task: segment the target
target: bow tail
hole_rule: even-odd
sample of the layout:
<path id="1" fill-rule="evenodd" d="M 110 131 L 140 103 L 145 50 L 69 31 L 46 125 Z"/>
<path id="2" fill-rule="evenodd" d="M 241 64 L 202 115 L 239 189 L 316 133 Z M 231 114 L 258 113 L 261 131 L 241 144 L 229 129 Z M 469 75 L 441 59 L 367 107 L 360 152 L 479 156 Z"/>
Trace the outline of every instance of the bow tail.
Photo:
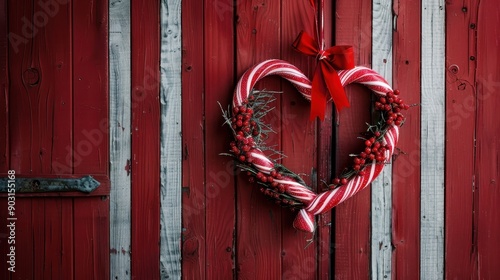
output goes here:
<path id="1" fill-rule="evenodd" d="M 321 70 L 323 74 L 322 76 L 325 84 L 326 84 L 327 90 L 329 92 L 337 110 L 339 112 L 344 108 L 350 107 L 348 99 L 337 72 L 332 66 L 327 63 L 320 63 Z M 324 78 L 325 73 L 328 73 L 327 78 Z"/>
<path id="2" fill-rule="evenodd" d="M 313 120 L 318 116 L 322 122 L 325 116 L 327 101 L 327 91 L 328 89 L 324 80 L 320 67 L 316 67 L 315 73 L 312 80 L 311 99 L 311 108 L 310 119 Z"/>

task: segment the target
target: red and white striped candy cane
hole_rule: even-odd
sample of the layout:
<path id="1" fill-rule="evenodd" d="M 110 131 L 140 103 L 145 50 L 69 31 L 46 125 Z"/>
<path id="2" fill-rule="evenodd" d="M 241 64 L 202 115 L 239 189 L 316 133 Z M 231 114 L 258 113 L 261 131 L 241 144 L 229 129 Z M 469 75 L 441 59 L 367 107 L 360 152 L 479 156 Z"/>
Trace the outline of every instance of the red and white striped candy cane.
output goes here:
<path id="1" fill-rule="evenodd" d="M 285 187 L 285 192 L 303 203 L 305 207 L 300 210 L 293 224 L 296 229 L 312 233 L 315 229 L 315 221 L 314 216 L 328 211 L 337 205 L 356 194 L 370 184 L 382 171 L 386 162 L 374 162 L 367 166 L 363 175 L 351 176 L 345 184 L 332 190 L 317 194 L 293 178 L 284 176 L 275 179 L 274 181 Z M 273 59 L 261 62 L 245 72 L 236 86 L 233 98 L 233 107 L 242 106 L 250 95 L 256 83 L 261 79 L 270 75 L 277 75 L 291 82 L 295 87 L 308 101 L 311 97 L 311 81 L 296 67 L 282 60 Z M 354 83 L 362 84 L 380 96 L 384 96 L 393 90 L 383 77 L 371 69 L 364 67 L 356 67 L 349 70 L 339 70 L 338 74 L 343 86 Z M 252 147 L 247 153 L 252 159 L 251 165 L 256 169 L 264 174 L 271 174 L 275 169 L 275 165 L 258 147 Z M 392 147 L 385 152 L 385 158 L 390 160 L 398 140 L 399 130 L 398 125 L 390 125 L 381 142 Z M 247 139 L 253 137 L 249 135 Z"/>

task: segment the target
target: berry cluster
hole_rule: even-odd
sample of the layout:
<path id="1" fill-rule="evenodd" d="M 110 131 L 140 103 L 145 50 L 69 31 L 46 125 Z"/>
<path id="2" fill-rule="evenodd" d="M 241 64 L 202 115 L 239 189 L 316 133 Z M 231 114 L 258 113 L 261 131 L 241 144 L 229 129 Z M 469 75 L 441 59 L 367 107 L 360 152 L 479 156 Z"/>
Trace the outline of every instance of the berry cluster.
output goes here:
<path id="1" fill-rule="evenodd" d="M 301 203 L 288 196 L 285 192 L 286 190 L 285 186 L 275 180 L 283 180 L 283 175 L 275 170 L 272 170 L 269 175 L 266 175 L 261 172 L 256 173 L 255 178 L 263 187 L 260 188 L 260 191 L 265 195 L 275 200 L 276 204 L 283 206 L 289 206 L 293 209 Z M 250 177 L 249 180 L 251 182 L 255 182 L 254 177 Z M 248 171 L 247 175 L 252 175 L 252 173 Z"/>
<path id="2" fill-rule="evenodd" d="M 393 124 L 399 126 L 403 124 L 405 119 L 401 111 L 409 109 L 409 105 L 405 104 L 398 96 L 400 93 L 399 89 L 393 91 L 384 96 L 379 96 L 377 101 L 375 103 L 375 109 L 381 112 L 381 121 L 376 125 L 370 127 L 371 132 L 368 139 L 365 139 L 365 147 L 363 151 L 357 155 L 354 154 L 353 163 L 350 169 L 345 171 L 341 176 L 334 179 L 328 189 L 334 189 L 348 183 L 350 177 L 355 175 L 362 176 L 366 175 L 365 167 L 375 162 L 378 163 L 383 163 L 387 161 L 386 152 L 392 148 L 390 145 L 386 144 L 383 140 L 384 135 L 388 128 Z"/>
<path id="3" fill-rule="evenodd" d="M 385 96 L 379 96 L 378 101 L 375 102 L 375 109 L 383 112 L 382 116 L 383 116 L 387 125 L 394 124 L 398 126 L 402 125 L 404 121 L 404 117 L 401 113 L 402 110 L 407 110 L 410 106 L 406 104 L 398 96 L 401 92 L 398 90 L 394 90 L 394 92 L 390 92 Z"/>
<path id="4" fill-rule="evenodd" d="M 251 164 L 254 160 L 251 155 L 252 151 L 259 146 L 261 134 L 259 114 L 254 111 L 253 107 L 258 107 L 261 102 L 256 102 L 253 95 L 243 102 L 243 105 L 232 108 L 232 116 L 229 120 L 236 140 L 230 143 L 230 151 L 239 162 L 238 166 L 247 171 L 250 183 L 257 183 L 261 185 L 260 191 L 274 200 L 279 205 L 295 208 L 303 204 L 285 193 L 286 189 L 285 185 L 276 181 L 284 179 L 284 177 L 294 177 L 295 174 L 289 174 L 285 168 L 281 168 L 279 164 L 274 164 L 274 169 L 268 174 L 264 174 L 258 170 Z"/>
<path id="5" fill-rule="evenodd" d="M 259 135 L 258 126 L 255 120 L 252 120 L 253 113 L 253 109 L 251 107 L 247 107 L 248 101 L 246 101 L 244 105 L 235 107 L 233 109 L 233 116 L 231 119 L 231 126 L 235 134 L 236 141 L 232 141 L 230 144 L 231 151 L 236 157 L 240 162 L 244 162 L 251 163 L 253 160 L 249 153 L 256 145 L 255 141 L 253 137 L 248 137 L 251 135 L 255 136 Z"/>

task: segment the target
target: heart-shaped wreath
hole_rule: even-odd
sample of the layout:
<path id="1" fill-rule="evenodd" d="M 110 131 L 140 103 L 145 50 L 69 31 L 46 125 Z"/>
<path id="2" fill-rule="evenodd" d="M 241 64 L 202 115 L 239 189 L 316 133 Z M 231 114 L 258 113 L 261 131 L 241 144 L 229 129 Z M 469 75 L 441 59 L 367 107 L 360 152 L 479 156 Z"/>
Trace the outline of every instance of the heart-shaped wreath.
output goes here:
<path id="1" fill-rule="evenodd" d="M 270 127 L 262 122 L 262 117 L 269 111 L 267 94 L 254 90 L 255 83 L 268 75 L 278 75 L 292 83 L 295 87 L 307 100 L 311 100 L 311 93 L 312 83 L 299 69 L 285 61 L 275 59 L 262 62 L 247 70 L 241 78 L 236 86 L 233 98 L 232 110 L 223 113 L 226 121 L 232 128 L 235 140 L 230 143 L 230 150 L 232 154 L 238 161 L 238 166 L 251 175 L 250 180 L 261 185 L 260 191 L 275 200 L 281 205 L 300 210 L 293 223 L 296 229 L 308 232 L 315 232 L 315 216 L 330 210 L 337 205 L 356 194 L 370 184 L 380 173 L 392 157 L 399 135 L 399 127 L 404 123 L 404 117 L 400 112 L 409 108 L 399 97 L 399 91 L 392 89 L 385 79 L 373 70 L 365 67 L 357 67 L 347 70 L 339 70 L 337 73 L 343 86 L 354 83 L 362 84 L 371 90 L 376 96 L 374 107 L 381 114 L 376 123 L 369 126 L 364 138 L 365 146 L 364 150 L 353 156 L 353 165 L 348 167 L 328 186 L 328 190 L 318 194 L 305 184 L 301 177 L 266 156 L 263 152 L 266 148 L 263 141 L 267 132 L 272 131 Z"/>

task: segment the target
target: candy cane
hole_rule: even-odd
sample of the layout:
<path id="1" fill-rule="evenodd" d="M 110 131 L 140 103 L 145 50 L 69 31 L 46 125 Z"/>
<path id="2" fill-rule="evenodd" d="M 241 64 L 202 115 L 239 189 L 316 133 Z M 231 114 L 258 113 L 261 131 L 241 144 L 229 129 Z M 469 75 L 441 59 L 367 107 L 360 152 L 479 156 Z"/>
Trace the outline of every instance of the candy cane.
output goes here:
<path id="1" fill-rule="evenodd" d="M 291 177 L 272 174 L 276 169 L 275 163 L 271 160 L 255 145 L 249 145 L 243 161 L 252 166 L 266 178 L 284 187 L 284 192 L 303 203 L 305 207 L 300 210 L 293 224 L 296 229 L 311 232 L 315 231 L 315 215 L 329 211 L 334 207 L 353 196 L 366 187 L 378 176 L 393 153 L 399 137 L 399 125 L 392 124 L 388 126 L 381 143 L 391 147 L 385 151 L 385 161 L 381 162 L 373 161 L 364 168 L 363 175 L 350 176 L 346 183 L 334 189 L 318 194 Z M 282 60 L 273 59 L 264 61 L 247 70 L 239 81 L 235 89 L 233 99 L 233 108 L 240 108 L 245 105 L 256 83 L 263 78 L 270 75 L 277 75 L 289 81 L 307 100 L 311 100 L 311 81 L 296 67 Z M 349 70 L 339 70 L 338 74 L 343 86 L 354 83 L 362 84 L 379 96 L 385 96 L 393 91 L 391 87 L 382 76 L 371 69 L 364 67 L 356 67 Z M 252 142 L 252 136 L 241 133 L 236 136 L 237 141 Z"/>

